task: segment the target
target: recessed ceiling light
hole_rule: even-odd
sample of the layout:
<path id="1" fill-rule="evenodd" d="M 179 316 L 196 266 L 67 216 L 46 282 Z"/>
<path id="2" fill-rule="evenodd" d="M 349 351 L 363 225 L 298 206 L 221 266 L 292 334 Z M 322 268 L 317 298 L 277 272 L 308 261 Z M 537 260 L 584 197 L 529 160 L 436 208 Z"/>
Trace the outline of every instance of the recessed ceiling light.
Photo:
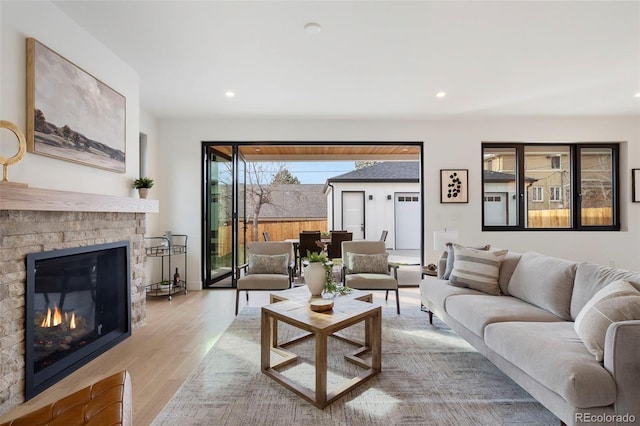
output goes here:
<path id="1" fill-rule="evenodd" d="M 638 94 L 637 92 L 634 96 L 634 97 L 639 98 L 640 98 L 640 91 Z"/>
<path id="2" fill-rule="evenodd" d="M 255 148 L 255 152 L 259 152 L 262 150 L 259 148 Z"/>
<path id="3" fill-rule="evenodd" d="M 314 22 L 310 22 L 304 25 L 304 27 L 305 31 L 309 34 L 318 34 L 322 29 L 322 27 L 317 23 Z"/>
<path id="4" fill-rule="evenodd" d="M 446 92 L 442 91 L 441 91 L 437 93 L 436 92 L 436 97 L 440 98 L 444 98 L 446 96 Z"/>
<path id="5" fill-rule="evenodd" d="M 232 91 L 227 91 L 226 93 L 225 91 L 225 96 L 229 98 L 233 98 L 235 95 L 236 94 Z"/>

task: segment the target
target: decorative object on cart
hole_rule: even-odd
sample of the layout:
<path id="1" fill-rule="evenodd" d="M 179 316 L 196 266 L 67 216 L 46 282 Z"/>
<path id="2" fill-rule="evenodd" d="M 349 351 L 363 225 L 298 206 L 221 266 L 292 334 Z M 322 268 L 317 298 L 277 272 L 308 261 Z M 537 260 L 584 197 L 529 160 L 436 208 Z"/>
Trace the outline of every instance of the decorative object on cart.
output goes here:
<path id="1" fill-rule="evenodd" d="M 468 169 L 440 169 L 441 203 L 468 203 Z"/>
<path id="2" fill-rule="evenodd" d="M 640 202 L 640 169 L 635 168 L 637 169 L 632 169 L 632 201 L 638 203 L 636 202 Z"/>
<path id="3" fill-rule="evenodd" d="M 168 230 L 165 236 L 151 237 L 145 237 L 145 253 L 148 260 L 153 259 L 160 259 L 161 280 L 157 282 L 152 282 L 145 285 L 147 296 L 164 296 L 171 300 L 173 295 L 182 290 L 187 294 L 187 235 L 181 234 L 172 234 Z M 183 255 L 183 275 L 180 274 L 178 267 L 175 267 L 175 273 L 172 278 L 172 256 Z"/>
<path id="4" fill-rule="evenodd" d="M 153 178 L 148 177 L 140 177 L 135 179 L 132 185 L 133 188 L 137 189 L 139 194 L 140 198 L 146 199 L 148 195 L 148 189 L 152 188 L 154 184 Z M 171 241 L 169 238 L 169 244 Z"/>
<path id="5" fill-rule="evenodd" d="M 327 266 L 328 258 L 324 253 L 313 253 L 308 251 L 305 260 L 308 264 L 304 268 L 304 279 L 312 296 L 321 296 L 328 275 L 327 270 L 331 266 Z"/>
<path id="6" fill-rule="evenodd" d="M 15 164 L 22 160 L 26 152 L 26 141 L 24 136 L 20 130 L 16 125 L 11 122 L 3 120 L 0 120 L 0 128 L 4 128 L 8 129 L 13 132 L 18 140 L 18 150 L 14 156 L 8 158 L 0 155 L 0 163 L 3 167 L 3 175 L 2 182 L 8 182 L 8 166 Z"/>
<path id="7" fill-rule="evenodd" d="M 126 122 L 126 98 L 85 71 L 34 39 L 27 38 L 27 148 L 29 152 L 125 174 Z"/>

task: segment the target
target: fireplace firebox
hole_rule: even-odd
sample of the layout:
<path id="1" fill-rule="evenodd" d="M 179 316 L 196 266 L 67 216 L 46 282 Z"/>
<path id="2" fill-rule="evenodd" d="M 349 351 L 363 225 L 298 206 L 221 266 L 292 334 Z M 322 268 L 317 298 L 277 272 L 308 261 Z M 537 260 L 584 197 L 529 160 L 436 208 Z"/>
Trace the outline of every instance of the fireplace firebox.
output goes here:
<path id="1" fill-rule="evenodd" d="M 130 248 L 128 240 L 127 241 L 33 253 L 26 255 L 27 280 L 26 284 L 25 377 L 25 398 L 28 400 L 88 362 L 131 335 Z"/>

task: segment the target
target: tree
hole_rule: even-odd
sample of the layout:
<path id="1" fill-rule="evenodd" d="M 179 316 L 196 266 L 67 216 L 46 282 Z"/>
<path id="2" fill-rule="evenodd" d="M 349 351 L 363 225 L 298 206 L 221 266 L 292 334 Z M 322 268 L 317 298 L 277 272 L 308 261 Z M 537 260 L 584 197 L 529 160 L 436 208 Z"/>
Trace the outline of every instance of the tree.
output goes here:
<path id="1" fill-rule="evenodd" d="M 275 174 L 272 180 L 272 184 L 301 184 L 298 178 L 290 173 L 290 172 L 287 168 L 283 167 Z"/>
<path id="2" fill-rule="evenodd" d="M 253 226 L 253 240 L 258 242 L 258 219 L 263 205 L 268 204 L 273 204 L 272 193 L 276 184 L 299 183 L 298 179 L 290 174 L 283 163 L 252 162 L 247 164 L 247 182 L 246 193 L 247 199 L 252 201 L 248 205 L 253 207 L 251 212 L 246 212 L 251 214 Z"/>
<path id="3" fill-rule="evenodd" d="M 380 163 L 379 161 L 371 161 L 361 160 L 359 161 L 355 161 L 355 169 L 357 170 L 361 169 Z"/>

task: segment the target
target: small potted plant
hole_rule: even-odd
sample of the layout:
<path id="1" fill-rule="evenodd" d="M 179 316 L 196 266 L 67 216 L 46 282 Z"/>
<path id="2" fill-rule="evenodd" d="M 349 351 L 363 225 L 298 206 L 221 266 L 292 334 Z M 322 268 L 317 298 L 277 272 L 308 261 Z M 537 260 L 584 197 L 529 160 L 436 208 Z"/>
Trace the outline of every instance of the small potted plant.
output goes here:
<path id="1" fill-rule="evenodd" d="M 154 182 L 152 178 L 146 177 L 140 177 L 135 179 L 132 186 L 137 189 L 139 194 L 140 198 L 147 198 L 148 190 L 149 188 L 153 187 Z"/>

